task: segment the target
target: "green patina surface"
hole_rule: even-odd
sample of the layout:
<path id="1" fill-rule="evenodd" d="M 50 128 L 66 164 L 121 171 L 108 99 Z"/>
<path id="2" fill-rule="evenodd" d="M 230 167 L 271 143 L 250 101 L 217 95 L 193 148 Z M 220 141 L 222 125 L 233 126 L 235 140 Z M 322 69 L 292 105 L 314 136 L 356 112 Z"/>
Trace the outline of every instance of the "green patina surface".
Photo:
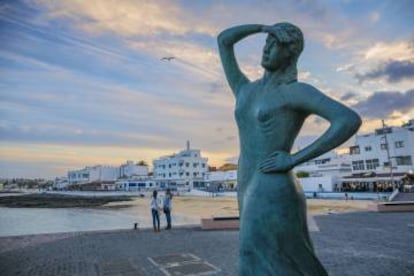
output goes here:
<path id="1" fill-rule="evenodd" d="M 272 26 L 254 24 L 237 26 L 224 30 L 218 37 L 219 52 L 226 77 L 236 99 L 235 115 L 239 131 L 240 147 L 238 174 L 238 199 L 240 214 L 240 248 L 239 275 L 328 275 L 315 254 L 308 232 L 306 220 L 306 204 L 301 187 L 291 169 L 298 165 L 333 149 L 346 141 L 357 131 L 361 123 L 360 117 L 352 110 L 325 95 L 315 87 L 297 80 L 297 61 L 304 45 L 303 35 L 299 28 L 289 23 L 279 23 Z M 263 32 L 268 34 L 263 50 L 261 65 L 264 69 L 264 77 L 251 82 L 239 68 L 234 52 L 234 44 L 250 35 Z M 292 146 L 306 118 L 312 113 L 326 119 L 331 125 L 314 143 L 291 155 Z"/>

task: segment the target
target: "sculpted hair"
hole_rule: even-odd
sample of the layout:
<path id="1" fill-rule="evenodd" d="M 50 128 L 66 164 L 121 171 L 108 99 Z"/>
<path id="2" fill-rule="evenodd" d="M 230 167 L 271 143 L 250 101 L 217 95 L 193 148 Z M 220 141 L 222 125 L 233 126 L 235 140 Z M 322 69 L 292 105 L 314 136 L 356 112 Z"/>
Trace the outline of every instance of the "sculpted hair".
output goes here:
<path id="1" fill-rule="evenodd" d="M 282 22 L 283 23 L 278 23 L 272 26 L 272 30 L 270 33 L 275 36 L 280 44 L 287 46 L 295 59 L 297 59 L 303 50 L 304 46 L 304 37 L 302 31 L 296 26 L 290 23 Z"/>

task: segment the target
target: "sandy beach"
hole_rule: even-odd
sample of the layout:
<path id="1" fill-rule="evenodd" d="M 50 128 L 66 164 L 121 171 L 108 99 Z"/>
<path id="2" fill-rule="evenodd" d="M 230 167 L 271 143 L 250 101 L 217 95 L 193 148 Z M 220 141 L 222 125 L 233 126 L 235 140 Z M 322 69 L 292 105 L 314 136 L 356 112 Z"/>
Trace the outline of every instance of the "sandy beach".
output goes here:
<path id="1" fill-rule="evenodd" d="M 190 224 L 199 224 L 201 218 L 207 218 L 215 216 L 238 216 L 237 200 L 233 197 L 208 197 L 186 196 L 175 196 L 173 199 L 173 208 L 172 212 L 174 221 L 179 225 Z M 339 213 L 361 211 L 367 210 L 369 204 L 373 202 L 369 200 L 346 200 L 307 199 L 308 215 L 320 215 L 332 213 Z M 149 203 L 149 197 L 143 198 L 136 198 L 131 201 L 125 202 L 111 202 L 100 208 L 107 208 L 112 209 L 121 208 L 132 215 L 135 214 L 140 222 L 147 225 L 150 224 Z"/>

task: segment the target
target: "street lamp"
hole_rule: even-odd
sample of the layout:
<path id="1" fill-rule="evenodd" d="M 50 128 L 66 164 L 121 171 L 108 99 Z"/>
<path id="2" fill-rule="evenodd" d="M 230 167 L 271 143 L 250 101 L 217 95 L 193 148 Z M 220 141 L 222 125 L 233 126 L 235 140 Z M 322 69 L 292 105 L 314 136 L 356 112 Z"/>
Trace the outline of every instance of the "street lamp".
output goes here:
<path id="1" fill-rule="evenodd" d="M 391 184 L 393 189 L 393 191 L 395 187 L 393 177 L 393 166 L 392 161 L 390 156 L 388 139 L 387 138 L 387 131 L 385 130 L 386 126 L 384 120 L 382 120 L 382 124 L 383 136 L 382 138 L 384 139 L 385 147 L 387 155 L 387 158 L 390 169 L 390 176 Z"/>

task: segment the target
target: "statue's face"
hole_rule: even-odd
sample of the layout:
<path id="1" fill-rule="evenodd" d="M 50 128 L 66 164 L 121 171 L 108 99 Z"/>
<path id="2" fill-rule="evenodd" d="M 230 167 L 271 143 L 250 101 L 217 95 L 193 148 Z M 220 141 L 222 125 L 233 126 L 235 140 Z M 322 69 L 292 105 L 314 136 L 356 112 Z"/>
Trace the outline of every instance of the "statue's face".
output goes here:
<path id="1" fill-rule="evenodd" d="M 288 51 L 285 47 L 279 45 L 277 38 L 271 35 L 268 35 L 265 45 L 263 49 L 263 54 L 261 64 L 265 69 L 271 71 L 275 71 L 286 66 L 289 61 L 290 55 Z"/>

